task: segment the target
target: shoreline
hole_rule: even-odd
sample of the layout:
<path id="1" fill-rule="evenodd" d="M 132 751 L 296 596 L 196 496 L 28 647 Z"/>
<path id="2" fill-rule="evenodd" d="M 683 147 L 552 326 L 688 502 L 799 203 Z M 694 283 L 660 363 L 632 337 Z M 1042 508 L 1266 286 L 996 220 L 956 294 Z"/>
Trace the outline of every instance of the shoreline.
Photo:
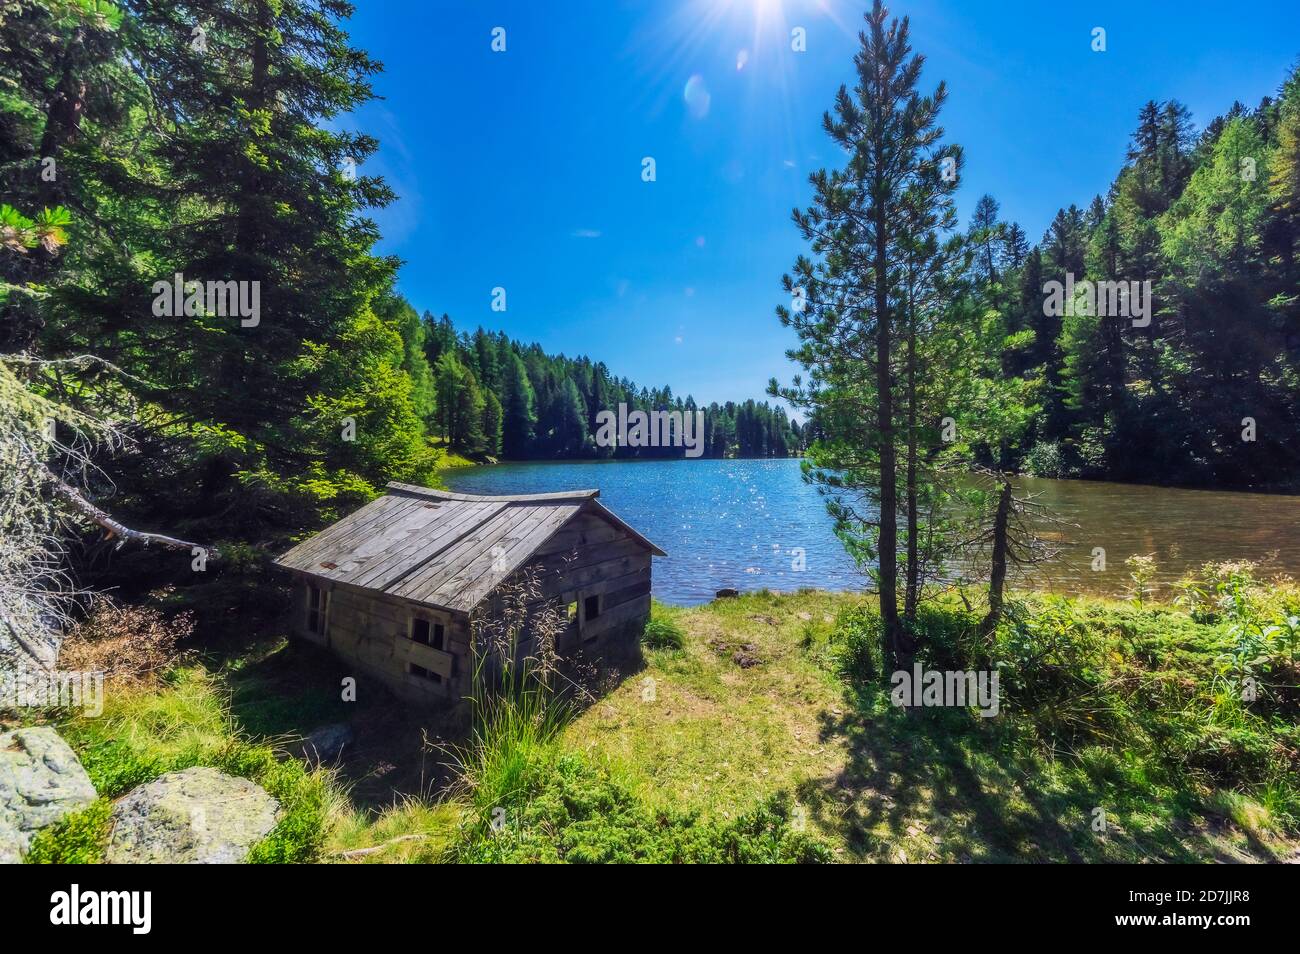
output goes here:
<path id="1" fill-rule="evenodd" d="M 530 466 L 603 465 L 639 463 L 687 463 L 756 461 L 761 462 L 804 461 L 807 456 L 773 457 L 703 457 L 698 458 L 672 457 L 571 458 L 555 459 L 503 459 L 491 461 L 477 461 L 451 454 L 459 460 L 455 463 L 441 464 L 434 471 L 440 477 L 446 472 L 480 468 Z M 1049 481 L 1072 485 L 1088 485 L 1141 488 L 1158 490 L 1247 495 L 1267 497 L 1300 497 L 1300 484 L 1261 487 L 1212 486 L 1188 484 L 1124 481 L 1092 477 L 1044 477 L 1021 472 L 1012 474 L 1014 479 L 1024 481 Z"/>

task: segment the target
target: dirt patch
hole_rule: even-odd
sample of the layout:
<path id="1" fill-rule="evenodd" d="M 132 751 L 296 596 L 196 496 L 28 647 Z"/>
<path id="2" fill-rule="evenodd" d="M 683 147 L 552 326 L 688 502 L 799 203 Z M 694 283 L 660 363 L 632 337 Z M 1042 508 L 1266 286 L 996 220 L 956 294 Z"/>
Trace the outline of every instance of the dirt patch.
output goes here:
<path id="1" fill-rule="evenodd" d="M 764 662 L 756 644 L 748 642 L 739 643 L 713 638 L 708 641 L 709 646 L 719 657 L 729 657 L 734 664 L 743 669 L 750 669 Z"/>

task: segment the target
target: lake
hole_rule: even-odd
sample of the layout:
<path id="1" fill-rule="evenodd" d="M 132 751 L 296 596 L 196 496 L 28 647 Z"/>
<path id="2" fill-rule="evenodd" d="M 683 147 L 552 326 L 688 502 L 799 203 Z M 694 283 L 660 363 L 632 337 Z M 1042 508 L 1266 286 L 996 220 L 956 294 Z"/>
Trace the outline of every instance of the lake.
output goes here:
<path id="1" fill-rule="evenodd" d="M 653 587 L 656 598 L 677 605 L 709 601 L 720 588 L 789 590 L 805 587 L 839 590 L 865 588 L 870 582 L 841 548 L 817 488 L 802 481 L 799 460 L 700 460 L 518 463 L 449 470 L 443 475 L 452 490 L 473 494 L 521 494 L 599 488 L 602 502 L 668 553 L 654 562 Z M 1158 581 L 1167 583 L 1210 560 L 1250 559 L 1267 562 L 1269 570 L 1300 576 L 1300 497 L 1162 488 L 1140 485 L 1021 478 L 1018 483 L 1067 525 L 1043 528 L 1061 552 L 1028 580 L 1029 584 L 1058 591 L 1121 595 L 1129 582 L 1125 557 L 1153 554 L 1159 563 Z M 1105 548 L 1106 569 L 1092 570 L 1095 547 Z"/>

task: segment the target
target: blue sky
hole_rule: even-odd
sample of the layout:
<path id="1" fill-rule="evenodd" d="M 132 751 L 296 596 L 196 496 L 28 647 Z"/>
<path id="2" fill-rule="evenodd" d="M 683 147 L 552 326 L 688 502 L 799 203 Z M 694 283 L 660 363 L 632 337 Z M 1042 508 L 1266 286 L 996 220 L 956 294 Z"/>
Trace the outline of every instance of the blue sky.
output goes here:
<path id="1" fill-rule="evenodd" d="M 794 338 L 774 317 L 782 276 L 803 249 L 790 210 L 809 201 L 808 173 L 839 161 L 820 126 L 839 84 L 849 82 L 864 3 L 835 0 L 360 0 L 350 27 L 354 43 L 385 63 L 375 85 L 381 98 L 352 116 L 352 124 L 380 138 L 381 150 L 361 171 L 384 176 L 400 199 L 375 215 L 385 236 L 380 249 L 405 260 L 398 286 L 418 309 L 449 313 L 462 330 L 482 325 L 569 355 L 586 353 L 640 384 L 667 384 L 704 402 L 761 396 L 770 375 L 786 379 L 794 370 L 783 354 Z M 943 118 L 949 139 L 965 146 L 967 161 L 958 205 L 964 221 L 980 194 L 990 192 L 1036 242 L 1060 205 L 1086 202 L 1106 188 L 1120 166 L 1139 106 L 1147 99 L 1179 98 L 1201 126 L 1238 99 L 1250 105 L 1275 91 L 1300 53 L 1297 7 L 1290 3 L 958 3 L 919 0 L 894 4 L 892 12 L 911 16 L 914 48 L 927 57 L 923 88 L 945 79 L 951 92 Z M 641 181 L 642 158 L 655 157 L 657 182 Z M 507 311 L 491 311 L 492 288 L 506 288 Z M 1105 28 L 1107 51 L 1091 51 L 1091 30 Z M 506 52 L 491 51 L 493 27 L 505 28 Z M 806 53 L 790 49 L 794 27 L 806 30 Z"/>

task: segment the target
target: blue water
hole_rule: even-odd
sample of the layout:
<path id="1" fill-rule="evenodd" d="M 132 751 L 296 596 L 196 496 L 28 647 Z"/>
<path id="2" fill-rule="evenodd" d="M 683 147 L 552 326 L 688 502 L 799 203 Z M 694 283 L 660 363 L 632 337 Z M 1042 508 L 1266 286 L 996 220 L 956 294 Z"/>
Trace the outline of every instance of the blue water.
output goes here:
<path id="1" fill-rule="evenodd" d="M 793 590 L 804 587 L 839 590 L 864 588 L 868 581 L 842 549 L 818 490 L 802 481 L 797 459 L 772 460 L 691 460 L 504 464 L 448 471 L 444 476 L 452 490 L 474 494 L 516 494 L 599 488 L 601 502 L 669 554 L 653 561 L 653 589 L 656 599 L 686 605 L 709 601 L 720 588 Z"/>
<path id="2" fill-rule="evenodd" d="M 867 588 L 869 580 L 843 551 L 817 488 L 803 481 L 797 459 L 774 460 L 691 460 L 506 464 L 449 471 L 445 477 L 451 488 L 468 493 L 511 494 L 598 488 L 604 503 L 669 554 L 653 563 L 654 594 L 666 603 L 693 604 L 710 600 L 720 588 L 793 590 L 804 587 L 838 590 Z M 1219 491 L 1186 490 L 1116 483 L 1018 478 L 1018 490 L 1055 515 L 1055 522 L 1038 522 L 1037 533 L 1055 552 L 1052 560 L 1013 582 L 1065 592 L 1123 596 L 1132 585 L 1126 557 L 1151 554 L 1157 561 L 1156 583 L 1166 586 L 1210 561 L 1248 560 L 1258 562 L 1260 576 L 1284 574 L 1300 578 L 1300 497 Z M 948 571 L 979 580 L 987 572 L 987 556 L 975 565 Z"/>

